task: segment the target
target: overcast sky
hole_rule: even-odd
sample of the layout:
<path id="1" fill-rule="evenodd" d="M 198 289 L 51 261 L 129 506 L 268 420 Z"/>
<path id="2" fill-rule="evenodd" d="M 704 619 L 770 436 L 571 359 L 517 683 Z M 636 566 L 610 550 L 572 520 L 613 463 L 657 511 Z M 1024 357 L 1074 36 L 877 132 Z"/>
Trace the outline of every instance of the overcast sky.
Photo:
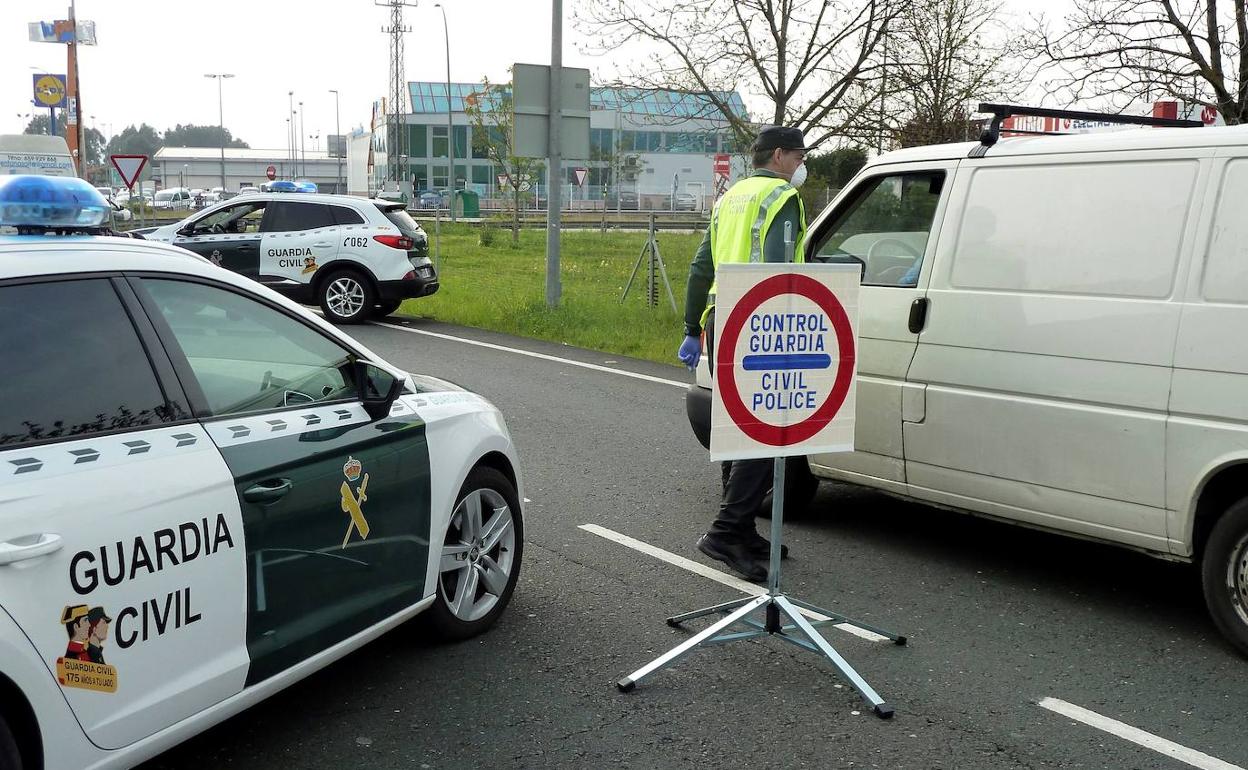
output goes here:
<path id="1" fill-rule="evenodd" d="M 129 124 L 147 122 L 160 131 L 179 123 L 214 124 L 218 123 L 217 83 L 203 74 L 222 71 L 236 76 L 224 82 L 224 121 L 233 134 L 257 148 L 285 149 L 289 91 L 305 105 L 305 135 L 334 133 L 335 127 L 334 88 L 341 94 L 341 127 L 344 132 L 368 122 L 372 101 L 388 92 L 388 37 L 381 32 L 389 13 L 371 0 L 210 0 L 196 3 L 161 0 L 77 0 L 77 17 L 96 22 L 98 46 L 80 48 L 81 95 L 87 122 L 109 135 Z M 549 63 L 551 21 L 549 0 L 444 0 L 451 42 L 451 78 L 457 82 L 504 81 L 513 62 Z M 66 0 L 0 0 L 0 101 L 9 106 L 0 120 L 0 133 L 20 132 L 29 120 L 33 73 L 66 71 L 66 46 L 28 42 L 27 23 L 68 17 Z M 420 0 L 416 7 L 406 9 L 406 79 L 445 81 L 446 62 L 441 11 L 432 0 Z M 588 67 L 597 79 L 612 75 L 612 59 L 585 56 L 577 51 L 586 42 L 570 21 L 576 0 L 564 0 L 564 65 Z M 1040 11 L 1059 17 L 1072 0 L 1003 0 L 1007 9 L 1016 16 Z"/>

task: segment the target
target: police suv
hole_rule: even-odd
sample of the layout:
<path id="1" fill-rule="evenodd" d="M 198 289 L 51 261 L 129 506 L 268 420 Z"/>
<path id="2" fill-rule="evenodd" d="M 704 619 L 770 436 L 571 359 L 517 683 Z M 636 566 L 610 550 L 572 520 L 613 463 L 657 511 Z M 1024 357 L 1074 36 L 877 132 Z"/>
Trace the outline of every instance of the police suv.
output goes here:
<path id="1" fill-rule="evenodd" d="M 168 244 L 98 234 L 110 208 L 83 180 L 14 176 L 0 179 L 0 223 L 19 234 L 0 236 L 0 345 L 8 365 L 0 384 L 0 694 L 0 769 L 130 767 L 293 683 L 418 614 L 431 631 L 450 639 L 464 639 L 488 628 L 509 603 L 524 550 L 517 455 L 501 413 L 483 398 L 439 379 L 401 372 L 315 315 L 265 287 Z"/>
<path id="2" fill-rule="evenodd" d="M 310 192 L 315 186 L 287 181 L 272 182 L 270 192 L 241 195 L 202 210 L 179 222 L 139 232 L 144 238 L 174 244 L 203 255 L 215 264 L 265 284 L 297 302 L 320 305 L 327 318 L 335 323 L 356 323 L 394 312 L 404 299 L 432 295 L 439 287 L 436 271 L 429 259 L 427 236 L 400 203 Z"/>

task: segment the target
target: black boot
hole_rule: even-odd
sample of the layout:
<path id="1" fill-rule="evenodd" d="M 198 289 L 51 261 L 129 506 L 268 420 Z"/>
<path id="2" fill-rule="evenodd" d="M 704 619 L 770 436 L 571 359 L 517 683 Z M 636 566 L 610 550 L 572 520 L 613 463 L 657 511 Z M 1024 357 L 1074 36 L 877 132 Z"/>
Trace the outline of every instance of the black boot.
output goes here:
<path id="1" fill-rule="evenodd" d="M 770 553 L 771 543 L 765 538 L 755 532 L 745 534 L 745 542 L 756 558 L 766 561 L 770 559 Z M 782 543 L 781 546 L 781 559 L 789 559 L 789 547 Z"/>
<path id="2" fill-rule="evenodd" d="M 727 539 L 721 535 L 706 533 L 697 542 L 697 548 L 703 553 L 713 559 L 723 562 L 750 582 L 763 582 L 767 579 L 768 569 L 756 559 L 754 550 L 744 542 Z"/>

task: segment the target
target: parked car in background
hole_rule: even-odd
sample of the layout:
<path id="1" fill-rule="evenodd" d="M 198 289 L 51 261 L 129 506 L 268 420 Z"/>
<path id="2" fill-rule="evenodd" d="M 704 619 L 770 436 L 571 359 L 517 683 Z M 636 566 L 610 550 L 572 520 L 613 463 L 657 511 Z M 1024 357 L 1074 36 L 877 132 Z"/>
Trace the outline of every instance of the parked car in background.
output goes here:
<path id="1" fill-rule="evenodd" d="M 152 203 L 154 208 L 158 210 L 189 210 L 194 202 L 191 191 L 185 188 L 169 188 L 155 193 Z"/>
<path id="2" fill-rule="evenodd" d="M 434 209 L 444 207 L 444 196 L 437 191 L 429 190 L 419 192 L 416 198 L 416 202 L 419 208 L 428 209 Z"/>
<path id="3" fill-rule="evenodd" d="M 691 193 L 683 192 L 676 193 L 672 202 L 672 208 L 676 211 L 695 211 L 699 209 L 699 198 Z"/>
<path id="4" fill-rule="evenodd" d="M 618 194 L 618 208 L 625 210 L 635 210 L 639 209 L 639 194 L 634 190 L 621 190 Z"/>

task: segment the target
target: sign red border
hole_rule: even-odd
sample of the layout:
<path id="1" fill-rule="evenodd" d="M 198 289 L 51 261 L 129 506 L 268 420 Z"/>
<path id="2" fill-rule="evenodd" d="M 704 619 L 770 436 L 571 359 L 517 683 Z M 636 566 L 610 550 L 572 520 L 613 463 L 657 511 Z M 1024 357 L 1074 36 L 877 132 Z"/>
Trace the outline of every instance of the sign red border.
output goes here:
<path id="1" fill-rule="evenodd" d="M 849 317 L 835 294 L 823 284 L 807 275 L 787 273 L 768 278 L 755 285 L 738 301 L 724 324 L 722 334 L 715 344 L 719 351 L 730 351 L 726 357 L 717 356 L 716 378 L 722 401 L 730 418 L 740 430 L 753 440 L 772 446 L 791 446 L 813 437 L 835 417 L 847 397 L 852 380 L 856 356 L 852 326 Z M 737 343 L 747 318 L 765 301 L 782 294 L 795 294 L 811 300 L 826 313 L 836 334 L 838 349 L 838 370 L 829 397 L 811 416 L 801 422 L 786 426 L 771 425 L 760 420 L 744 405 L 736 381 L 735 352 Z"/>
<path id="2" fill-rule="evenodd" d="M 149 157 L 145 155 L 114 154 L 110 156 L 110 160 L 129 189 L 133 189 L 134 184 L 138 179 Z M 127 179 L 123 170 L 117 163 L 117 159 L 141 159 L 132 179 Z"/>

